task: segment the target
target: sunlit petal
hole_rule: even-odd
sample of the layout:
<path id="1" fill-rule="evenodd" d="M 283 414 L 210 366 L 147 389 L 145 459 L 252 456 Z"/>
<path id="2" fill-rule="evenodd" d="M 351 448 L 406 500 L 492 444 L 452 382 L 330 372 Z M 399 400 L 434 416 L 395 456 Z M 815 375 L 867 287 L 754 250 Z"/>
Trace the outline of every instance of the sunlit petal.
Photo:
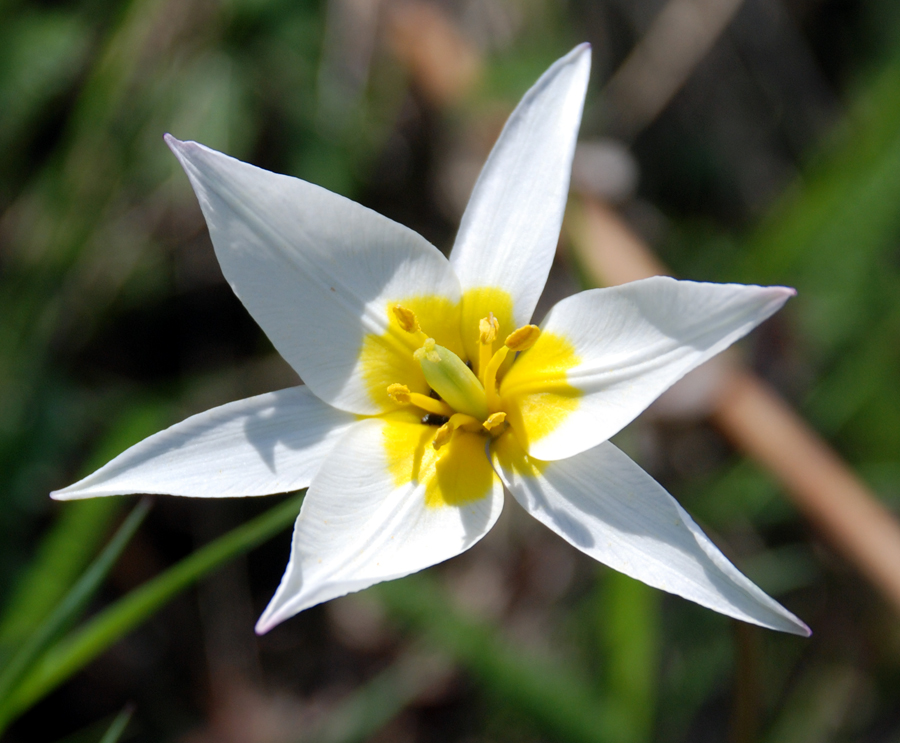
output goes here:
<path id="1" fill-rule="evenodd" d="M 532 515 L 583 552 L 606 565 L 657 588 L 673 593 L 729 616 L 769 628 L 808 636 L 808 627 L 762 591 L 736 569 L 665 490 L 609 441 L 564 461 L 542 462 L 528 458 L 514 438 L 506 435 L 495 446 L 494 464 L 511 493 Z"/>
<path id="2" fill-rule="evenodd" d="M 529 322 L 545 283 L 555 252 L 569 187 L 571 165 L 590 69 L 591 48 L 584 43 L 552 65 L 528 92 L 512 114 L 492 151 L 476 184 L 461 223 L 450 260 L 459 277 L 465 299 L 463 308 L 464 340 L 471 359 L 477 339 L 478 320 L 491 312 L 507 321 L 505 309 L 492 288 L 506 293 L 512 316 L 508 323 L 515 327 L 501 327 L 501 337 Z"/>
<path id="3" fill-rule="evenodd" d="M 583 292 L 561 301 L 549 313 L 541 327 L 543 332 L 534 347 L 520 356 L 501 384 L 501 394 L 521 444 L 535 457 L 546 460 L 565 458 L 595 446 L 618 432 L 679 378 L 733 343 L 778 310 L 795 291 L 787 288 L 687 282 L 661 276 L 620 286 Z"/>
<path id="4" fill-rule="evenodd" d="M 257 624 L 257 632 L 264 632 L 303 609 L 386 580 L 407 575 L 461 553 L 482 538 L 496 521 L 502 507 L 503 489 L 486 456 L 483 436 L 459 432 L 436 453 L 431 444 L 437 428 L 400 420 L 369 419 L 353 425 L 328 457 L 310 488 L 296 524 L 290 560 L 279 589 Z"/>
<path id="5" fill-rule="evenodd" d="M 359 414 L 374 414 L 390 408 L 385 399 L 372 396 L 372 360 L 361 360 L 366 339 L 392 335 L 387 346 L 406 358 L 411 340 L 390 325 L 390 307 L 395 303 L 437 298 L 443 300 L 451 316 L 459 301 L 459 284 L 446 259 L 429 243 L 414 232 L 358 204 L 305 181 L 259 169 L 192 142 L 166 138 L 187 173 L 203 211 L 221 268 L 232 288 L 280 352 L 317 396 L 336 407 Z M 452 345 L 453 339 L 443 339 L 443 345 Z"/>
<path id="6" fill-rule="evenodd" d="M 272 494 L 297 490 L 308 486 L 323 460 L 346 429 L 355 421 L 355 417 L 326 405 L 303 386 L 265 394 L 226 404 L 191 417 L 134 445 L 100 469 L 75 484 L 51 494 L 54 498 L 62 500 L 135 493 L 166 494 L 201 497 L 224 497 Z"/>

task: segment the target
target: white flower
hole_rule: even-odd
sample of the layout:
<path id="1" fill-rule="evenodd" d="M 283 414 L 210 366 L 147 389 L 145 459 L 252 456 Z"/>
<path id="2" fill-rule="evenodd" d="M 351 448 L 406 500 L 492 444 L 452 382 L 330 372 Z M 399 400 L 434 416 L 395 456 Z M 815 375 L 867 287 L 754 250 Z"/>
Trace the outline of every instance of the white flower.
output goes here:
<path id="1" fill-rule="evenodd" d="M 590 48 L 584 44 L 551 66 L 514 111 L 476 184 L 449 261 L 422 237 L 370 210 L 304 181 L 258 169 L 192 142 L 167 139 L 197 193 L 223 272 L 237 295 L 306 385 L 227 404 L 186 420 L 141 442 L 81 481 L 52 495 L 62 500 L 138 492 L 205 497 L 260 495 L 309 488 L 295 527 L 291 557 L 280 586 L 257 626 L 260 633 L 314 604 L 431 566 L 466 550 L 484 536 L 500 515 L 505 489 L 532 515 L 586 554 L 624 573 L 735 618 L 787 632 L 809 634 L 806 626 L 737 571 L 666 491 L 608 441 L 676 380 L 738 339 L 781 307 L 794 292 L 788 288 L 692 283 L 658 277 L 618 287 L 581 292 L 556 304 L 539 328 L 528 325 L 553 259 L 568 190 L 570 168 L 590 67 Z"/>

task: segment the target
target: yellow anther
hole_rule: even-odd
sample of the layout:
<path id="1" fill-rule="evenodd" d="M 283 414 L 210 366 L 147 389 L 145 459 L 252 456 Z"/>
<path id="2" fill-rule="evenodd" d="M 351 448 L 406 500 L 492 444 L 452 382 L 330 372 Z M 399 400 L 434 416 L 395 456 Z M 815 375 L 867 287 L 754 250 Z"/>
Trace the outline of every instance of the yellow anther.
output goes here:
<path id="1" fill-rule="evenodd" d="M 446 423 L 439 428 L 432 443 L 433 448 L 437 450 L 449 442 L 453 434 L 457 429 L 461 429 L 472 432 L 480 431 L 482 425 L 478 420 L 471 416 L 460 413 L 456 413 L 450 417 Z"/>
<path id="2" fill-rule="evenodd" d="M 499 330 L 499 321 L 490 312 L 489 316 L 480 320 L 479 325 L 480 336 L 479 340 L 481 344 L 492 344 L 496 338 Z"/>
<path id="3" fill-rule="evenodd" d="M 506 413 L 501 411 L 492 414 L 483 422 L 482 426 L 486 431 L 491 432 L 505 421 L 506 417 Z"/>
<path id="4" fill-rule="evenodd" d="M 483 376 L 482 380 L 485 391 L 485 395 L 489 409 L 495 411 L 500 407 L 500 400 L 497 387 L 497 375 L 509 352 L 517 352 L 524 351 L 532 347 L 540 335 L 540 328 L 534 325 L 526 325 L 516 330 L 507 337 L 504 345 L 493 355 L 483 371 Z"/>
<path id="5" fill-rule="evenodd" d="M 387 387 L 387 393 L 390 398 L 399 404 L 406 405 L 411 403 L 411 394 L 409 389 L 406 385 L 398 384 L 392 384 Z"/>
<path id="6" fill-rule="evenodd" d="M 479 347 L 478 370 L 482 384 L 484 383 L 484 374 L 493 352 L 493 344 L 497 336 L 499 329 L 499 321 L 494 317 L 493 313 L 489 313 L 488 317 L 481 319 L 479 323 Z"/>
<path id="7" fill-rule="evenodd" d="M 540 328 L 534 325 L 527 325 L 517 329 L 506 338 L 505 346 L 515 352 L 519 352 L 524 351 L 532 347 L 537 340 L 540 334 Z"/>
<path id="8" fill-rule="evenodd" d="M 392 384 L 387 387 L 387 394 L 394 401 L 402 405 L 413 405 L 429 413 L 445 417 L 451 417 L 454 413 L 453 409 L 443 401 L 435 399 L 424 394 L 411 392 L 406 385 L 398 384 Z"/>
<path id="9" fill-rule="evenodd" d="M 413 311 L 399 304 L 396 304 L 391 308 L 399 324 L 404 331 L 411 333 L 415 333 L 421 330 L 417 317 Z"/>
<path id="10" fill-rule="evenodd" d="M 438 429 L 432 442 L 432 445 L 435 450 L 439 449 L 450 441 L 454 432 L 455 428 L 450 426 L 449 423 L 445 423 Z"/>

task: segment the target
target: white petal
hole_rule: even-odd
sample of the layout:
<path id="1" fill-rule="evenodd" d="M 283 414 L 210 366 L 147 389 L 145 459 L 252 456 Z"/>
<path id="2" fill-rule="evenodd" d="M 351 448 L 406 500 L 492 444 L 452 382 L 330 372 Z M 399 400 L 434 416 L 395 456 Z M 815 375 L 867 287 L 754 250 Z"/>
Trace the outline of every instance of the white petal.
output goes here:
<path id="1" fill-rule="evenodd" d="M 502 478 L 516 499 L 535 517 L 574 546 L 595 559 L 649 585 L 683 597 L 731 617 L 772 629 L 809 636 L 808 627 L 741 574 L 706 536 L 683 509 L 658 483 L 609 442 L 566 460 L 545 463 L 525 458 L 513 438 L 505 437 L 493 459 Z"/>
<path id="2" fill-rule="evenodd" d="M 134 445 L 100 469 L 75 484 L 51 494 L 55 499 L 63 500 L 136 493 L 163 494 L 202 497 L 227 497 L 271 494 L 291 491 L 307 487 L 336 440 L 355 420 L 354 416 L 334 409 L 319 400 L 305 387 L 295 387 L 232 402 L 191 417 Z"/>
<path id="3" fill-rule="evenodd" d="M 520 441 L 534 457 L 544 460 L 560 459 L 584 451 L 611 437 L 641 413 L 654 399 L 686 373 L 723 350 L 778 310 L 795 292 L 790 288 L 687 282 L 664 277 L 655 277 L 615 287 L 586 291 L 563 300 L 552 309 L 541 326 L 543 333 L 533 348 L 519 357 L 502 384 L 501 393 L 510 398 L 510 405 L 526 411 L 537 390 L 568 389 L 571 393 L 564 401 L 572 408 L 550 428 L 533 416 L 531 433 L 527 413 L 520 427 Z M 557 355 L 543 353 L 543 347 L 555 348 L 554 343 L 569 347 L 571 365 L 565 370 Z M 544 397 L 548 406 L 552 407 L 551 397 Z"/>
<path id="4" fill-rule="evenodd" d="M 385 406 L 371 397 L 360 356 L 365 336 L 382 336 L 388 329 L 390 305 L 414 297 L 439 296 L 453 303 L 459 302 L 459 288 L 454 273 L 441 253 L 416 233 L 360 205 L 302 180 L 261 170 L 195 143 L 166 138 L 187 173 L 206 219 L 219 262 L 230 285 L 282 355 L 320 399 L 349 412 L 368 414 L 383 412 Z"/>
<path id="5" fill-rule="evenodd" d="M 427 462 L 433 451 L 430 443 L 437 428 L 418 424 L 399 424 L 381 419 L 368 419 L 355 424 L 337 444 L 309 489 L 296 523 L 290 560 L 279 588 L 256 626 L 260 634 L 306 608 L 376 583 L 410 574 L 461 553 L 482 538 L 495 522 L 502 508 L 503 488 L 484 452 L 484 438 L 473 433 L 445 462 L 447 468 L 436 476 Z M 448 485 L 463 499 L 458 503 L 434 502 L 435 489 Z M 395 451 L 399 461 L 390 462 L 389 449 L 411 436 L 419 445 Z M 416 466 L 421 479 L 402 475 L 405 466 Z M 439 452 L 444 453 L 461 440 L 459 433 Z M 446 477 L 451 483 L 437 483 Z"/>
<path id="6" fill-rule="evenodd" d="M 511 294 L 515 326 L 528 323 L 544 286 L 555 252 L 568 192 L 572 161 L 590 69 L 590 45 L 582 44 L 552 65 L 526 94 L 507 122 L 479 177 L 462 220 L 450 259 L 464 292 L 482 287 L 501 288 Z"/>

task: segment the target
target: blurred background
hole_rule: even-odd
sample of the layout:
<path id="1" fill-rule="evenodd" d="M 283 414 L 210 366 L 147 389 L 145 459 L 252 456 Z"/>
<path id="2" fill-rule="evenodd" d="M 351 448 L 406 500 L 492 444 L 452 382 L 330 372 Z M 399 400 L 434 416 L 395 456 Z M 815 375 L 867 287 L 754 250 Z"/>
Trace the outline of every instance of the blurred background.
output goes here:
<path id="1" fill-rule="evenodd" d="M 291 514 L 262 538 L 198 565 L 184 560 L 274 506 L 297 510 L 285 497 L 224 501 L 154 498 L 147 517 L 98 574 L 96 558 L 136 506 L 136 497 L 56 504 L 46 496 L 164 426 L 221 403 L 298 383 L 222 279 L 195 198 L 161 135 L 192 139 L 274 171 L 299 176 L 353 198 L 410 227 L 447 251 L 481 163 L 519 97 L 555 59 L 583 40 L 593 45 L 593 67 L 566 226 L 540 314 L 567 293 L 616 280 L 616 265 L 647 248 L 683 279 L 795 285 L 799 296 L 743 343 L 736 355 L 808 422 L 860 479 L 850 502 L 900 508 L 900 12 L 894 0 L 49 0 L 0 0 L 0 662 L 0 724 L 9 742 L 129 740 L 199 743 L 608 741 L 612 743 L 900 741 L 900 594 L 889 586 L 900 561 L 872 568 L 892 547 L 864 556 L 840 531 L 852 518 L 796 484 L 825 471 L 785 445 L 781 470 L 733 434 L 715 407 L 716 372 L 675 389 L 615 440 L 675 495 L 740 569 L 812 626 L 810 640 L 758 630 L 626 579 L 582 556 L 509 502 L 498 527 L 470 552 L 424 574 L 315 607 L 257 639 L 252 626 L 277 585 L 288 556 Z M 110 627 L 99 622 L 138 588 L 183 582 Z M 892 525 L 888 510 L 874 509 L 874 521 Z M 70 589 L 81 577 L 92 584 L 73 598 Z M 8 671 L 22 647 L 27 665 Z M 764 420 L 749 425 L 765 441 Z"/>

